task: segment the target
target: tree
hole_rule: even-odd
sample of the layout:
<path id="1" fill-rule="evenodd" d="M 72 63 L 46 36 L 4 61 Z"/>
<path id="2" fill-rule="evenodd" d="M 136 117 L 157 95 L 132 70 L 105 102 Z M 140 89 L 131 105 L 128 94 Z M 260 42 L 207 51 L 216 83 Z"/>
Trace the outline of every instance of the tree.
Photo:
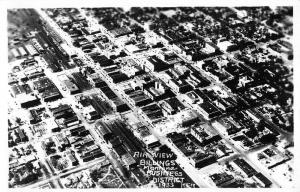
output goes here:
<path id="1" fill-rule="evenodd" d="M 34 168 L 32 164 L 33 163 L 26 163 L 26 168 L 30 171 L 28 172 L 32 172 L 32 171 Z"/>
<path id="2" fill-rule="evenodd" d="M 20 126 L 22 122 L 22 119 L 18 117 L 16 119 L 16 124 L 17 122 Z"/>
<path id="3" fill-rule="evenodd" d="M 98 176 L 97 170 L 93 170 L 90 174 L 90 176 L 94 182 L 97 182 L 99 177 Z"/>
<path id="4" fill-rule="evenodd" d="M 12 125 L 11 121 L 8 119 L 8 126 L 11 127 Z"/>
<path id="5" fill-rule="evenodd" d="M 20 180 L 20 177 L 18 173 L 15 173 L 14 176 L 14 180 L 16 184 L 19 184 Z"/>
<path id="6" fill-rule="evenodd" d="M 277 139 L 277 137 L 273 134 L 266 134 L 268 135 L 264 135 L 260 138 L 260 142 L 264 144 L 272 143 L 276 141 Z"/>

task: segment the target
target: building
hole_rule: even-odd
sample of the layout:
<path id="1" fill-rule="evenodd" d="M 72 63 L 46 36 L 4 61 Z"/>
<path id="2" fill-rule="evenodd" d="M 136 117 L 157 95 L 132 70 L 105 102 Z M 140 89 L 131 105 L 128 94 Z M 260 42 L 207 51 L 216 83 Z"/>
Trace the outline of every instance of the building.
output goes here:
<path id="1" fill-rule="evenodd" d="M 232 48 L 234 44 L 232 44 L 229 40 L 228 42 L 225 38 L 223 39 L 219 39 L 217 43 L 217 46 L 221 49 L 219 50 L 225 51 L 232 50 L 231 46 Z"/>
<path id="2" fill-rule="evenodd" d="M 234 180 L 234 177 L 231 175 L 225 172 L 221 172 L 223 173 L 216 173 L 209 176 L 211 180 L 215 183 L 217 187 L 222 187 L 223 184 L 230 182 Z"/>
<path id="3" fill-rule="evenodd" d="M 215 105 L 219 108 L 226 112 L 230 112 L 234 111 L 235 107 L 236 109 L 236 104 L 233 99 L 229 98 L 222 98 L 218 99 L 215 101 L 214 102 Z"/>
<path id="4" fill-rule="evenodd" d="M 172 94 L 169 87 L 166 86 L 161 83 L 163 82 L 158 81 L 154 80 L 156 81 L 152 81 L 145 83 L 142 84 L 142 88 L 145 94 L 152 99 L 152 100 L 157 101 L 164 99 L 171 96 Z"/>
<path id="5" fill-rule="evenodd" d="M 188 92 L 192 90 L 192 86 L 189 84 L 184 80 L 179 80 L 171 79 L 168 81 L 168 85 L 177 93 L 184 93 Z"/>
<path id="6" fill-rule="evenodd" d="M 201 88 L 208 86 L 211 84 L 209 80 L 205 79 L 199 72 L 194 71 L 194 72 L 189 74 L 189 77 L 188 75 L 186 81 L 195 89 L 200 87 Z"/>
<path id="7" fill-rule="evenodd" d="M 196 168 L 202 168 L 211 164 L 215 163 L 217 159 L 217 157 L 215 155 L 202 153 L 196 153 L 195 155 L 189 158 L 191 164 Z"/>
<path id="8" fill-rule="evenodd" d="M 11 49 L 11 51 L 14 57 L 16 58 L 20 58 L 21 56 L 17 50 L 18 49 L 13 48 L 15 49 Z"/>
<path id="9" fill-rule="evenodd" d="M 124 26 L 124 27 L 117 28 L 112 30 L 110 30 L 110 32 L 113 36 L 113 37 L 117 38 L 122 36 L 131 34 L 132 32 L 130 29 Z"/>
<path id="10" fill-rule="evenodd" d="M 158 72 L 166 70 L 174 65 L 168 64 L 160 59 L 155 55 L 154 56 L 150 56 L 148 59 L 143 62 L 143 66 L 145 71 L 149 71 L 147 70 Z"/>
<path id="11" fill-rule="evenodd" d="M 61 98 L 62 96 L 58 89 L 57 88 L 49 78 L 45 77 L 43 77 L 33 82 L 33 85 L 34 89 L 38 91 L 41 95 L 41 96 L 45 102 L 52 101 L 56 100 Z"/>
<path id="12" fill-rule="evenodd" d="M 106 95 L 108 99 L 112 100 L 111 105 L 114 110 L 121 113 L 130 110 L 129 106 L 122 100 L 106 85 L 101 87 L 100 86 L 101 91 Z"/>
<path id="13" fill-rule="evenodd" d="M 120 145 L 119 145 L 113 148 L 120 159 L 123 155 L 124 155 L 128 153 L 125 148 L 123 144 L 122 144 Z"/>
<path id="14" fill-rule="evenodd" d="M 63 118 L 67 118 L 73 116 L 74 113 L 72 109 L 69 105 L 65 104 L 61 105 L 60 105 L 57 107 L 52 108 L 51 111 L 53 115 L 55 118 L 56 119 Z"/>
<path id="15" fill-rule="evenodd" d="M 275 147 L 273 146 L 271 146 L 263 151 L 264 156 L 266 156 L 265 166 L 269 169 L 273 168 L 291 159 Z"/>
<path id="16" fill-rule="evenodd" d="M 162 101 L 161 104 L 162 109 L 166 116 L 168 115 L 172 115 L 177 113 L 178 112 L 179 112 L 185 108 L 182 104 L 176 97 L 173 97 Z"/>
<path id="17" fill-rule="evenodd" d="M 17 128 L 15 131 L 15 133 L 17 137 L 16 141 L 15 142 L 15 143 L 24 142 L 28 141 L 28 137 L 26 135 L 24 130 L 20 128 Z"/>
<path id="18" fill-rule="evenodd" d="M 58 76 L 58 78 L 64 85 L 70 94 L 76 94 L 80 92 L 80 90 L 77 85 L 68 78 L 67 75 L 63 74 L 62 74 Z"/>
<path id="19" fill-rule="evenodd" d="M 35 48 L 31 45 L 30 44 L 26 44 L 28 45 L 25 45 L 25 47 L 31 56 L 35 56 L 39 55 L 39 54 Z"/>
<path id="20" fill-rule="evenodd" d="M 228 118 L 221 119 L 219 122 L 215 122 L 214 121 L 213 126 L 217 127 L 220 132 L 224 134 L 230 135 L 234 134 L 238 132 L 242 129 L 242 127 L 230 117 L 226 117 Z"/>
<path id="21" fill-rule="evenodd" d="M 152 100 L 141 90 L 134 90 L 131 88 L 124 90 L 125 94 L 127 94 L 128 95 L 130 99 L 129 98 L 128 102 L 135 106 L 140 106 L 138 107 L 144 106 L 152 102 Z"/>
<path id="22" fill-rule="evenodd" d="M 209 102 L 204 102 L 198 105 L 199 107 L 197 108 L 203 117 L 208 120 L 216 117 L 222 114 L 214 105 Z"/>
<path id="23" fill-rule="evenodd" d="M 152 123 L 160 121 L 164 116 L 163 115 L 162 109 L 156 104 L 154 103 L 151 104 L 141 108 L 142 112 L 143 110 L 142 117 L 143 119 L 144 117 L 147 122 L 148 120 L 150 124 L 152 121 Z M 146 119 L 144 115 L 144 113 L 146 115 Z"/>
<path id="24" fill-rule="evenodd" d="M 68 118 L 65 118 L 63 121 L 63 122 L 66 127 L 72 127 L 70 126 L 76 125 L 80 123 L 80 121 L 76 115 L 73 116 Z"/>
<path id="25" fill-rule="evenodd" d="M 88 118 L 86 119 L 93 120 L 98 119 L 100 116 L 93 106 L 91 105 L 89 105 L 85 107 L 84 106 L 82 110 L 84 115 Z"/>
<path id="26" fill-rule="evenodd" d="M 28 54 L 23 47 L 19 47 L 18 49 L 22 57 L 23 56 L 28 56 Z"/>
<path id="27" fill-rule="evenodd" d="M 40 104 L 40 99 L 32 93 L 32 91 L 28 85 L 26 84 L 22 85 L 17 85 L 11 86 L 11 90 L 10 91 L 12 96 L 16 98 L 17 102 L 20 103 L 21 107 L 23 108 L 27 108 L 36 106 Z"/>
<path id="28" fill-rule="evenodd" d="M 31 41 L 34 47 L 39 53 L 43 53 L 45 50 L 44 49 L 40 44 L 36 38 L 32 38 L 34 39 L 31 39 Z"/>
<path id="29" fill-rule="evenodd" d="M 37 66 L 33 66 L 35 65 L 31 66 L 25 69 L 27 70 L 24 71 L 24 74 L 28 79 L 33 80 L 31 79 L 36 79 L 36 78 L 45 76 L 44 70 L 41 67 Z"/>
<path id="30" fill-rule="evenodd" d="M 80 92 L 80 90 L 76 84 L 69 80 L 65 80 L 67 81 L 64 81 L 64 83 L 70 94 L 76 94 Z"/>
<path id="31" fill-rule="evenodd" d="M 71 136 L 76 136 L 80 137 L 85 136 L 89 134 L 89 131 L 84 128 L 86 127 L 82 126 L 78 126 L 77 124 L 77 127 L 73 128 L 70 129 Z M 71 141 L 70 143 L 72 143 Z"/>
<path id="32" fill-rule="evenodd" d="M 64 151 L 66 147 L 71 147 L 70 143 L 67 137 L 63 137 L 65 136 L 62 134 L 58 134 L 54 137 L 56 140 L 57 145 L 58 143 L 58 148 L 63 151 Z"/>
<path id="33" fill-rule="evenodd" d="M 151 134 L 152 135 L 149 135 L 145 137 L 142 138 L 143 142 L 147 145 L 145 146 L 150 149 L 153 148 L 157 147 L 161 145 L 159 141 L 155 136 Z"/>
<path id="34" fill-rule="evenodd" d="M 122 154 L 121 158 L 125 165 L 128 169 L 134 169 L 137 165 L 137 163 L 133 157 L 128 153 L 127 153 L 123 155 Z"/>
<path id="35" fill-rule="evenodd" d="M 233 163 L 234 167 L 235 167 L 244 174 L 248 177 L 251 177 L 257 173 L 256 170 L 243 159 L 239 158 L 238 158 L 234 160 L 233 159 Z"/>
<path id="36" fill-rule="evenodd" d="M 262 187 L 266 188 L 271 186 L 272 184 L 272 182 L 266 177 L 261 173 L 260 172 L 256 174 L 253 176 L 253 178 L 254 180 L 259 183 Z"/>
<path id="37" fill-rule="evenodd" d="M 38 114 L 36 110 L 29 110 L 28 113 L 29 116 L 29 120 L 30 124 L 35 124 L 41 121 L 41 118 Z"/>
<path id="38" fill-rule="evenodd" d="M 88 74 L 87 78 L 90 83 L 95 87 L 100 88 L 101 86 L 105 86 L 107 84 L 100 78 L 99 74 L 95 73 L 91 74 Z"/>
<path id="39" fill-rule="evenodd" d="M 69 151 L 67 154 L 70 161 L 71 161 L 72 165 L 73 166 L 77 166 L 79 163 L 78 159 L 76 158 L 75 154 Z"/>
<path id="40" fill-rule="evenodd" d="M 106 123 L 99 121 L 95 124 L 95 125 L 97 132 L 101 138 L 102 137 L 107 143 L 109 139 L 110 140 L 113 136 L 113 134 L 109 127 Z"/>
<path id="41" fill-rule="evenodd" d="M 193 126 L 191 129 L 191 134 L 204 146 L 210 143 L 221 140 L 221 139 L 220 135 L 216 132 L 213 131 L 212 127 L 207 124 L 202 124 L 198 126 Z"/>
<path id="42" fill-rule="evenodd" d="M 49 119 L 45 119 L 44 122 L 46 123 L 47 129 L 52 131 L 53 132 L 61 131 L 60 130 L 60 128 L 57 124 L 53 118 L 47 118 Z"/>
<path id="43" fill-rule="evenodd" d="M 144 51 L 149 49 L 149 46 L 148 45 L 144 43 L 140 43 L 140 44 L 133 45 L 133 44 L 126 45 L 126 48 L 125 49 L 130 53 L 136 53 Z"/>

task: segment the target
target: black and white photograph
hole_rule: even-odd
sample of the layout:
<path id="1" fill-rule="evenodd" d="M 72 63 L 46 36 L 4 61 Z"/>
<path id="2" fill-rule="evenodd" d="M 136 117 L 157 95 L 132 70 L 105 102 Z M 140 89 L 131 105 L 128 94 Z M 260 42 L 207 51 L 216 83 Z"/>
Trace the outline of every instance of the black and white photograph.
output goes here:
<path id="1" fill-rule="evenodd" d="M 294 140 L 294 35 L 295 6 L 291 5 L 262 5 L 244 6 L 231 4 L 227 6 L 202 6 L 200 2 L 194 5 L 164 6 L 157 4 L 150 6 L 141 6 L 137 3 L 129 6 L 101 6 L 100 2 L 92 6 L 78 5 L 70 6 L 10 7 L 5 9 L 6 23 L 1 31 L 5 33 L 5 52 L 0 57 L 8 57 L 1 69 L 6 68 L 3 93 L 7 96 L 5 112 L 2 128 L 6 152 L 1 154 L 7 176 L 3 177 L 8 189 L 99 189 L 112 188 L 116 189 L 219 188 L 296 188 L 297 182 Z"/>

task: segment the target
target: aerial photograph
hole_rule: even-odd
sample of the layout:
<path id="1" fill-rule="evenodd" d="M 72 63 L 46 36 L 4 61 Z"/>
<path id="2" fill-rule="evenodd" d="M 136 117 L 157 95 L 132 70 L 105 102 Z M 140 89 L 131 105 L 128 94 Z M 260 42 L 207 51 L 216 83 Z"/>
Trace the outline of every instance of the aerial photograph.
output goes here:
<path id="1" fill-rule="evenodd" d="M 7 8 L 7 27 L 8 79 L 8 147 L 8 188 L 47 189 L 152 188 L 295 188 L 297 183 L 294 174 L 294 151 L 293 72 L 293 6 L 179 7 L 115 7 Z"/>

